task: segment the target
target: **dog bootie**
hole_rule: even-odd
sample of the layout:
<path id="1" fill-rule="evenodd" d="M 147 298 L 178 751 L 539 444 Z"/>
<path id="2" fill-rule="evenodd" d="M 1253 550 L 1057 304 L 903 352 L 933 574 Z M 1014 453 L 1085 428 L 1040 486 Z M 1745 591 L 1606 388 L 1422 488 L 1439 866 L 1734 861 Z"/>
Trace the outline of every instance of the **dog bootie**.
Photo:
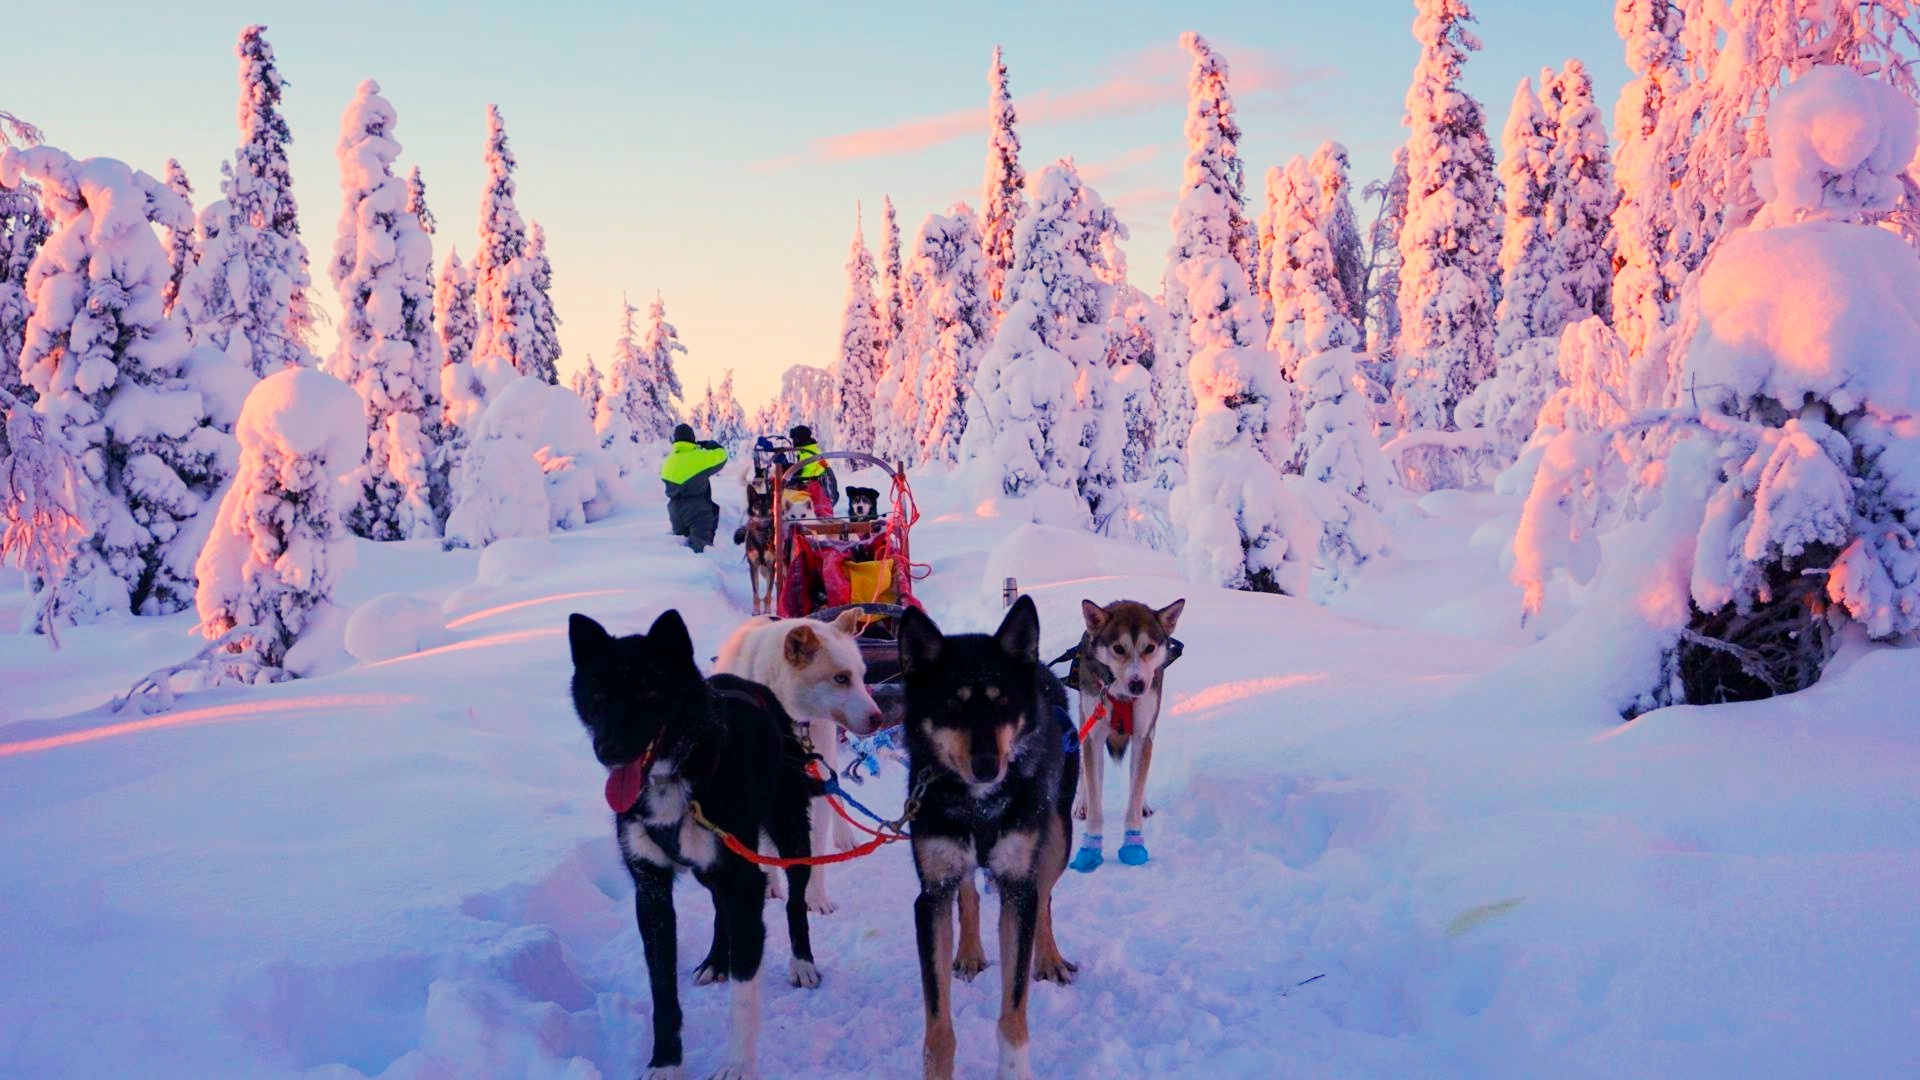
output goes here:
<path id="1" fill-rule="evenodd" d="M 1149 861 L 1149 855 L 1144 843 L 1143 832 L 1128 829 L 1124 835 L 1124 841 L 1118 852 L 1118 858 L 1124 864 L 1134 866 L 1142 865 Z"/>
<path id="2" fill-rule="evenodd" d="M 1070 864 L 1070 869 L 1083 873 L 1091 872 L 1103 863 L 1104 859 L 1102 852 L 1102 837 L 1098 834 L 1085 834 L 1081 846 Z"/>

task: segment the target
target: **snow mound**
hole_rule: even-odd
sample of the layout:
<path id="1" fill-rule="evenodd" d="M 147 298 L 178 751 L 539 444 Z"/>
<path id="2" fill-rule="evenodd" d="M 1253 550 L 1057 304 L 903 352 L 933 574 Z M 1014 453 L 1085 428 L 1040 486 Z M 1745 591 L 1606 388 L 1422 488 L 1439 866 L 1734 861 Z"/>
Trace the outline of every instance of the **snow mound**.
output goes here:
<path id="1" fill-rule="evenodd" d="M 1902 173 L 1915 154 L 1917 138 L 1914 105 L 1898 88 L 1841 68 L 1819 67 L 1804 74 L 1782 91 L 1766 115 L 1771 157 L 1754 167 L 1755 187 L 1775 215 L 1849 215 L 1859 212 L 1882 212 L 1892 209 L 1903 191 Z"/>
<path id="2" fill-rule="evenodd" d="M 344 648 L 353 658 L 363 663 L 371 663 L 411 654 L 442 644 L 446 640 L 445 621 L 439 604 L 406 594 L 388 593 L 370 600 L 356 608 L 344 627 Z"/>
<path id="3" fill-rule="evenodd" d="M 1737 232 L 1726 238 L 1699 280 L 1699 327 L 1688 346 L 1680 374 L 1680 391 L 1709 408 L 1764 395 L 1792 410 L 1809 398 L 1826 398 L 1842 413 L 1869 404 L 1884 416 L 1920 412 L 1920 369 L 1911 347 L 1920 337 L 1920 282 L 1912 250 L 1890 231 L 1840 222 L 1818 221 Z"/>
<path id="4" fill-rule="evenodd" d="M 502 540 L 488 547 L 480 555 L 476 577 L 479 583 L 492 586 L 501 586 L 532 577 L 548 570 L 559 563 L 555 546 L 545 538 L 518 537 Z"/>

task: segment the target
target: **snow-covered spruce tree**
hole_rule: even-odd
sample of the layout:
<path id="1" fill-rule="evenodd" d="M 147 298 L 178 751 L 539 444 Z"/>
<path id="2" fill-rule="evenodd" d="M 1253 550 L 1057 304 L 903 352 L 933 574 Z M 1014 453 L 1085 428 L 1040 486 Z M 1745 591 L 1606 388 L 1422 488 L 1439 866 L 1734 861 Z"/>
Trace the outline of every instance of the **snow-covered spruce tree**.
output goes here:
<path id="1" fill-rule="evenodd" d="M 1302 427 L 1292 452 L 1302 471 L 1298 478 L 1289 477 L 1289 488 L 1303 499 L 1321 526 L 1313 589 L 1314 598 L 1320 601 L 1342 589 L 1362 563 L 1387 551 L 1388 533 L 1379 510 L 1391 482 L 1391 469 L 1372 432 L 1363 397 L 1355 389 L 1356 362 L 1360 354 L 1348 347 L 1335 347 L 1305 358 L 1299 366 L 1296 383 L 1302 396 Z"/>
<path id="2" fill-rule="evenodd" d="M 1281 188 L 1284 182 L 1284 169 L 1278 166 L 1270 166 L 1265 173 L 1263 207 L 1254 224 L 1256 243 L 1255 267 L 1250 279 L 1256 296 L 1261 318 L 1271 326 L 1273 318 L 1273 301 L 1269 285 L 1272 278 L 1272 265 L 1275 247 Z"/>
<path id="3" fill-rule="evenodd" d="M 475 299 L 475 285 L 471 272 L 461 261 L 455 248 L 442 262 L 434 293 L 434 323 L 441 348 L 440 393 L 443 427 L 454 445 L 464 445 L 465 437 L 484 406 L 485 388 L 474 366 L 479 320 Z"/>
<path id="4" fill-rule="evenodd" d="M 27 298 L 26 287 L 29 267 L 50 232 L 51 224 L 40 203 L 36 189 L 23 179 L 11 185 L 0 180 L 0 388 L 31 405 L 34 396 L 21 379 L 19 358 L 32 308 Z M 0 457 L 5 455 L 6 440 L 0 437 Z"/>
<path id="5" fill-rule="evenodd" d="M 375 81 L 365 80 L 344 114 L 336 151 L 341 171 L 343 206 L 330 270 L 341 304 L 338 345 L 326 365 L 327 372 L 352 387 L 364 401 L 367 452 L 352 477 L 360 498 L 344 510 L 346 523 L 355 534 L 380 541 L 438 536 L 445 511 L 445 482 L 434 483 L 436 451 L 442 424 L 439 396 L 442 359 L 433 320 L 434 288 L 431 240 L 409 207 L 409 187 L 390 170 L 401 149 L 393 134 L 398 117 Z"/>
<path id="6" fill-rule="evenodd" d="M 67 580 L 53 585 L 60 594 L 55 617 L 65 622 L 90 620 L 108 611 L 130 607 L 141 614 L 164 614 L 181 609 L 192 597 L 191 569 L 174 549 L 232 462 L 231 441 L 207 424 L 207 402 L 186 375 L 187 340 L 178 323 L 161 315 L 161 297 L 167 281 L 167 258 L 151 225 L 179 229 L 190 221 L 191 209 L 159 180 L 107 158 L 77 160 L 54 148 L 36 147 L 0 155 L 0 182 L 17 189 L 23 177 L 36 181 L 56 227 L 28 269 L 25 292 L 32 309 L 20 358 L 21 377 L 36 397 L 35 407 L 79 455 L 82 467 L 101 503 L 83 515 L 97 526 L 85 552 L 69 568 Z"/>
<path id="7" fill-rule="evenodd" d="M 590 416 L 597 416 L 602 402 L 606 394 L 605 378 L 593 360 L 592 356 L 589 352 L 585 358 L 585 364 L 583 368 L 575 372 L 568 385 L 587 407 Z"/>
<path id="8" fill-rule="evenodd" d="M 1313 154 L 1309 166 L 1319 193 L 1320 202 L 1315 217 L 1331 250 L 1343 305 L 1342 312 L 1357 330 L 1364 326 L 1367 282 L 1367 250 L 1359 230 L 1351 196 L 1351 182 L 1348 150 L 1343 144 L 1330 140 L 1322 143 Z"/>
<path id="9" fill-rule="evenodd" d="M 812 428 L 817 436 L 827 428 L 831 415 L 834 383 L 830 372 L 825 369 L 806 364 L 794 364 L 783 370 L 779 393 L 755 415 L 755 426 L 763 432 L 783 434 L 793 426 L 803 424 Z"/>
<path id="10" fill-rule="evenodd" d="M 551 385 L 559 385 L 558 362 L 561 352 L 557 328 L 559 321 L 551 300 L 552 270 L 546 250 L 546 240 L 543 228 L 537 221 L 532 224 L 524 259 L 527 264 L 526 280 L 532 296 L 530 335 L 526 352 L 527 364 L 525 372 Z"/>
<path id="11" fill-rule="evenodd" d="M 835 449 L 868 452 L 874 449 L 875 419 L 873 408 L 882 363 L 881 344 L 884 325 L 873 293 L 875 267 L 857 219 L 846 270 L 848 285 L 842 314 L 834 431 Z"/>
<path id="12" fill-rule="evenodd" d="M 1302 360 L 1330 349 L 1360 347 L 1359 329 L 1347 318 L 1345 298 L 1332 248 L 1318 214 L 1323 204 L 1316 180 L 1306 159 L 1296 156 L 1288 162 L 1275 188 L 1275 244 L 1268 290 L 1274 304 L 1274 318 L 1267 348 L 1276 355 L 1283 378 L 1294 381 Z"/>
<path id="13" fill-rule="evenodd" d="M 901 235 L 894 207 L 889 196 L 883 196 L 884 241 L 880 277 L 884 306 L 884 345 L 889 346 L 903 333 L 908 295 L 903 275 Z"/>
<path id="14" fill-rule="evenodd" d="M 1190 437 L 1187 482 L 1173 490 L 1169 508 L 1179 534 L 1178 563 L 1189 580 L 1251 591 L 1304 595 L 1309 587 L 1318 536 L 1310 511 L 1283 482 L 1278 461 L 1289 448 L 1276 442 L 1291 408 L 1291 395 L 1273 355 L 1263 347 L 1266 332 L 1243 268 L 1227 254 L 1193 264 L 1187 276 L 1195 347 L 1190 370 L 1197 409 Z"/>
<path id="15" fill-rule="evenodd" d="M 1616 267 L 1611 286 L 1610 304 L 1615 327 L 1635 357 L 1648 352 L 1653 338 L 1673 320 L 1686 270 L 1681 261 L 1670 257 L 1677 220 L 1673 190 L 1684 167 L 1685 141 L 1691 125 L 1680 120 L 1681 103 L 1688 81 L 1684 50 L 1680 42 L 1681 8 L 1669 0 L 1616 0 L 1615 27 L 1625 43 L 1626 64 L 1635 76 L 1624 86 L 1615 113 L 1615 173 L 1620 195 L 1610 220 Z"/>
<path id="16" fill-rule="evenodd" d="M 926 352 L 921 383 L 922 408 L 916 430 L 920 461 L 959 462 L 967 420 L 967 403 L 975 381 L 979 358 L 989 344 L 995 323 L 979 242 L 980 226 L 965 203 L 954 205 L 947 215 L 929 215 L 916 237 L 911 272 L 922 282 L 916 313 L 923 329 Z"/>
<path id="17" fill-rule="evenodd" d="M 1543 328 L 1543 336 L 1556 335 L 1566 325 L 1595 315 L 1607 320 L 1611 313 L 1610 287 L 1614 254 L 1608 224 L 1616 199 L 1612 166 L 1601 116 L 1593 101 L 1591 80 L 1582 62 L 1571 58 L 1556 76 L 1551 91 L 1542 95 L 1554 105 L 1553 125 L 1555 136 L 1551 152 L 1553 184 L 1549 194 L 1548 218 L 1553 256 L 1553 273 L 1548 292 L 1552 318 Z"/>
<path id="18" fill-rule="evenodd" d="M 184 227 L 165 229 L 165 240 L 169 267 L 168 280 L 162 295 L 163 313 L 172 317 L 186 275 L 192 267 L 195 260 L 196 241 L 194 219 L 190 216 Z M 177 160 L 169 158 L 166 165 L 166 184 L 188 207 L 192 207 L 192 189 L 184 170 Z"/>
<path id="19" fill-rule="evenodd" d="M 1395 148 L 1393 170 L 1387 178 L 1370 183 L 1362 192 L 1366 198 L 1379 200 L 1380 205 L 1368 232 L 1367 287 L 1365 302 L 1366 319 L 1362 329 L 1369 348 L 1377 358 L 1378 374 L 1386 376 L 1382 384 L 1390 383 L 1400 331 L 1400 319 L 1398 299 L 1401 267 L 1400 238 L 1405 226 L 1409 195 L 1406 159 L 1406 147 Z"/>
<path id="20" fill-rule="evenodd" d="M 1493 219 L 1497 195 L 1493 156 L 1479 102 L 1459 88 L 1465 57 L 1481 45 L 1466 25 L 1473 20 L 1464 0 L 1418 0 L 1413 32 L 1422 52 L 1407 99 L 1408 212 L 1400 240 L 1399 310 L 1401 319 L 1393 394 L 1403 433 L 1455 431 L 1454 406 L 1494 370 L 1493 325 L 1497 242 Z M 1464 471 L 1441 444 L 1411 447 L 1400 459 L 1414 485 L 1430 490 L 1455 485 Z"/>
<path id="21" fill-rule="evenodd" d="M 241 329 L 244 314 L 250 307 L 251 280 L 246 259 L 250 233 L 231 202 L 224 198 L 212 201 L 198 212 L 193 262 L 183 277 L 174 312 L 182 320 L 190 341 L 197 347 L 216 348 L 251 370 L 251 346 Z M 230 164 L 222 163 L 222 189 L 232 188 Z"/>
<path id="22" fill-rule="evenodd" d="M 516 166 L 497 105 L 488 105 L 488 140 L 485 156 L 489 177 L 480 207 L 480 246 L 472 266 L 479 323 L 474 352 L 475 366 L 502 361 L 522 374 L 545 375 L 536 368 L 538 292 L 533 279 L 537 265 L 524 258 L 528 248 L 527 229 L 514 203 L 515 184 L 511 174 Z"/>
<path id="23" fill-rule="evenodd" d="M 612 455 L 626 477 L 635 474 L 652 448 L 663 446 L 678 419 L 674 401 L 684 396 L 672 360 L 674 351 L 685 352 L 673 327 L 665 322 L 663 302 L 657 298 L 650 311 L 650 322 L 643 341 L 636 325 L 637 310 L 623 294 L 620 330 L 609 366 L 607 391 L 593 419 L 603 445 Z"/>
<path id="24" fill-rule="evenodd" d="M 737 396 L 732 367 L 723 370 L 723 376 L 718 388 L 714 393 L 710 416 L 710 437 L 736 452 L 747 443 L 749 435 L 745 411 Z"/>
<path id="25" fill-rule="evenodd" d="M 1149 479 L 1151 456 L 1155 442 L 1156 412 L 1152 369 L 1165 312 L 1155 300 L 1130 283 L 1125 252 L 1119 245 L 1120 232 L 1108 233 L 1103 254 L 1105 265 L 1104 278 L 1114 290 L 1106 334 L 1106 359 L 1121 412 L 1121 482 L 1129 485 Z"/>
<path id="26" fill-rule="evenodd" d="M 652 397 L 652 404 L 648 414 L 653 426 L 650 436 L 657 441 L 667 440 L 677 420 L 677 409 L 674 403 L 684 397 L 681 380 L 677 371 L 676 354 L 687 354 L 688 348 L 679 340 L 676 327 L 666 321 L 664 299 L 658 293 L 649 307 L 647 329 L 640 343 L 648 379 L 646 386 Z M 628 335 L 629 322 L 623 329 L 623 342 Z"/>
<path id="27" fill-rule="evenodd" d="M 230 342 L 224 350 L 261 377 L 291 366 L 314 366 L 318 361 L 307 346 L 316 317 L 307 291 L 310 287 L 307 250 L 300 237 L 287 151 L 293 137 L 279 107 L 284 85 L 262 26 L 253 24 L 243 31 L 236 51 L 241 61 L 239 121 L 243 139 L 223 184 L 223 195 L 240 221 L 241 255 L 248 283 L 234 330 L 244 340 L 237 346 Z M 229 292 L 239 298 L 243 291 L 233 288 Z"/>
<path id="28" fill-rule="evenodd" d="M 1555 157 L 1557 129 L 1555 121 L 1545 110 L 1529 79 L 1522 79 L 1517 87 L 1503 136 L 1499 173 L 1505 196 L 1504 226 L 1499 254 L 1500 298 L 1496 311 L 1495 349 L 1498 356 L 1507 357 L 1526 342 L 1558 331 L 1559 318 L 1547 296 L 1558 267 L 1548 206 L 1556 197 Z"/>
<path id="29" fill-rule="evenodd" d="M 1536 610 L 1555 569 L 1565 567 L 1577 581 L 1598 575 L 1595 597 L 1619 597 L 1603 617 L 1638 620 L 1658 655 L 1631 667 L 1620 705 L 1630 713 L 1677 701 L 1700 703 L 1746 699 L 1804 688 L 1819 677 L 1843 624 L 1856 623 L 1869 637 L 1892 641 L 1920 629 L 1920 396 L 1910 375 L 1920 335 L 1920 258 L 1881 224 L 1904 190 L 1902 174 L 1916 147 L 1915 106 L 1898 90 L 1842 68 L 1815 67 L 1781 90 L 1767 115 L 1770 157 L 1751 164 L 1756 191 L 1765 201 L 1750 223 L 1727 234 L 1688 291 L 1675 329 L 1677 381 L 1690 388 L 1677 409 L 1641 415 L 1595 435 L 1565 430 L 1550 443 L 1515 537 L 1516 577 Z M 1617 527 L 1642 530 L 1632 543 L 1614 540 L 1596 560 L 1587 492 L 1616 486 L 1603 470 L 1622 434 L 1645 433 L 1622 486 L 1651 510 Z"/>
<path id="30" fill-rule="evenodd" d="M 415 217 L 424 233 L 430 236 L 436 232 L 436 219 L 428 207 L 426 199 L 426 189 L 418 165 L 411 167 L 407 180 L 408 193 L 406 211 Z"/>
<path id="31" fill-rule="evenodd" d="M 996 328 L 1000 313 L 1006 308 L 1006 278 L 1015 261 L 1014 231 L 1025 209 L 1026 176 L 1019 162 L 1020 142 L 1015 128 L 1016 116 L 1007 82 L 1007 71 L 1000 46 L 995 47 L 988 75 L 989 93 L 989 142 L 980 220 L 982 253 L 987 294 L 994 307 Z"/>
<path id="32" fill-rule="evenodd" d="M 360 397 L 340 381 L 320 371 L 287 370 L 263 379 L 248 396 L 236 427 L 241 447 L 238 469 L 220 504 L 214 530 L 194 565 L 198 582 L 195 600 L 204 636 L 215 640 L 237 627 L 256 627 L 260 632 L 250 643 L 264 663 L 282 667 L 299 638 L 324 617 L 341 574 L 351 565 L 353 550 L 339 501 L 342 477 L 356 469 L 366 446 L 364 412 Z"/>
<path id="33" fill-rule="evenodd" d="M 1186 364 L 1198 341 L 1193 336 L 1194 309 L 1188 299 L 1186 276 L 1219 255 L 1233 258 L 1246 276 L 1257 263 L 1257 239 L 1245 213 L 1243 170 L 1237 149 L 1240 132 L 1233 116 L 1226 61 L 1196 33 L 1186 32 L 1180 42 L 1192 57 L 1188 83 L 1189 100 L 1185 129 L 1188 146 L 1179 198 L 1172 216 L 1173 245 L 1169 249 L 1162 290 L 1166 318 L 1153 372 L 1160 412 L 1154 457 L 1157 487 L 1172 489 L 1184 475 L 1187 437 L 1193 422 L 1194 401 Z"/>
<path id="34" fill-rule="evenodd" d="M 1106 376 L 1104 333 L 1112 289 L 1102 278 L 1102 240 L 1118 223 L 1093 190 L 1084 186 L 1071 161 L 1064 159 L 1041 171 L 1032 185 L 1034 200 L 1015 235 L 1016 261 L 1008 278 L 1007 309 L 991 346 L 980 361 L 970 399 L 964 456 L 990 462 L 1005 495 L 1032 498 L 1046 489 L 1079 495 L 1072 518 L 1084 522 L 1087 509 L 1106 514 L 1117 477 L 1117 459 L 1110 477 L 1086 474 L 1090 446 L 1103 440 L 1109 418 L 1083 408 L 1077 381 Z"/>

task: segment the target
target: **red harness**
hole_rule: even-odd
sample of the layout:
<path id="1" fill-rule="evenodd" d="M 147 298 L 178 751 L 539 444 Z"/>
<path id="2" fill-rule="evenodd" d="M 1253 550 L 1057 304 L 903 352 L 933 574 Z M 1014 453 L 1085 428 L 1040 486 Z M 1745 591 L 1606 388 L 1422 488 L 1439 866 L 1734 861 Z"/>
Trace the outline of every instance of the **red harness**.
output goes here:
<path id="1" fill-rule="evenodd" d="M 1083 744 L 1102 719 L 1111 718 L 1111 729 L 1116 734 L 1130 738 L 1134 731 L 1134 700 L 1116 700 L 1104 695 L 1081 727 L 1078 740 Z"/>

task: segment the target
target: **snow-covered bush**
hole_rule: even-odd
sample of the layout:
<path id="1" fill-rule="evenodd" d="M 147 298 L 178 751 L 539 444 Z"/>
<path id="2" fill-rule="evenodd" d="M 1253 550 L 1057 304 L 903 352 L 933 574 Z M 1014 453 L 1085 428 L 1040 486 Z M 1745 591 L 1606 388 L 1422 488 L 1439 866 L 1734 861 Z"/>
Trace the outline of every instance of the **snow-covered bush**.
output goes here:
<path id="1" fill-rule="evenodd" d="M 1341 590 L 1356 570 L 1368 560 L 1387 551 L 1387 530 L 1379 510 L 1392 483 L 1390 467 L 1374 438 L 1361 396 L 1356 389 L 1357 363 L 1361 355 L 1349 348 L 1323 350 L 1301 362 L 1296 384 L 1303 396 L 1301 426 L 1292 457 L 1300 463 L 1301 475 L 1288 478 L 1288 486 L 1304 500 L 1320 523 L 1320 540 L 1312 591 L 1317 600 Z"/>
<path id="2" fill-rule="evenodd" d="M 166 255 L 151 225 L 185 228 L 191 212 L 174 192 L 152 177 L 107 158 L 76 160 L 53 148 L 37 147 L 0 155 L 0 179 L 15 187 L 24 176 L 36 180 L 56 226 L 28 270 L 25 293 L 33 308 L 20 358 L 20 375 L 36 397 L 35 407 L 80 455 L 81 465 L 101 503 L 85 516 L 96 524 L 96 533 L 60 588 L 60 618 L 81 621 L 120 607 L 154 615 L 180 610 L 192 598 L 192 576 L 174 550 L 232 465 L 231 439 L 207 424 L 207 403 L 186 376 L 187 340 L 178 323 L 163 316 L 161 298 L 169 276 Z"/>
<path id="3" fill-rule="evenodd" d="M 431 241 L 408 206 L 409 189 L 390 169 L 401 148 L 391 136 L 397 116 L 373 80 L 366 80 L 344 114 L 338 152 L 345 200 L 330 271 L 342 301 L 338 346 L 326 365 L 327 371 L 355 388 L 363 399 L 368 429 L 368 454 L 353 479 L 361 498 L 346 514 L 353 532 L 377 541 L 438 536 L 447 484 L 436 476 L 445 462 L 436 452 L 441 441 L 441 345 L 432 323 L 434 300 Z"/>
<path id="4" fill-rule="evenodd" d="M 236 627 L 257 627 L 261 633 L 251 644 L 264 663 L 280 667 L 293 645 L 329 613 L 334 585 L 352 562 L 352 541 L 343 524 L 343 478 L 357 468 L 366 448 L 364 408 L 359 396 L 342 381 L 316 370 L 288 369 L 263 379 L 248 396 L 236 427 L 241 449 L 238 469 L 221 502 L 214 528 L 194 567 L 199 582 L 195 598 L 203 635 L 216 639 Z"/>
<path id="5" fill-rule="evenodd" d="M 92 515 L 102 501 L 81 466 L 81 451 L 18 396 L 0 389 L 0 419 L 4 420 L 7 453 L 0 455 L 0 561 L 22 570 L 33 589 L 32 605 L 24 629 L 49 635 L 57 646 L 58 585 L 66 579 L 97 527 Z"/>
<path id="6" fill-rule="evenodd" d="M 582 401 L 573 392 L 529 376 L 516 379 L 490 394 L 488 407 L 476 427 L 467 466 L 462 469 L 446 539 L 451 546 L 482 547 L 501 537 L 543 535 L 551 528 L 570 528 L 608 516 L 624 499 L 628 491 L 613 457 L 600 447 Z"/>
<path id="7" fill-rule="evenodd" d="M 1536 608 L 1554 567 L 1565 564 L 1577 579 L 1596 568 L 1593 506 L 1611 486 L 1605 460 L 1618 446 L 1628 448 L 1624 513 L 1682 515 L 1674 491 L 1685 490 L 1677 461 L 1700 462 L 1684 561 L 1690 605 L 1653 627 L 1663 647 L 1662 679 L 1627 707 L 1736 699 L 1800 689 L 1815 680 L 1831 651 L 1833 626 L 1851 620 L 1873 638 L 1898 638 L 1920 629 L 1920 369 L 1920 260 L 1895 234 L 1869 223 L 1890 210 L 1898 175 L 1917 145 L 1914 107 L 1898 92 L 1847 70 L 1815 68 L 1782 91 L 1768 118 L 1776 155 L 1755 168 L 1756 183 L 1769 200 L 1750 226 L 1727 235 L 1690 286 L 1677 329 L 1673 407 L 1587 435 L 1571 424 L 1548 447 L 1516 540 L 1516 575 Z"/>
<path id="8" fill-rule="evenodd" d="M 1311 511 L 1283 483 L 1278 459 L 1289 449 L 1276 443 L 1291 408 L 1291 396 L 1273 354 L 1263 347 L 1266 334 L 1244 272 L 1234 260 L 1224 256 L 1192 267 L 1187 276 L 1195 349 L 1189 372 L 1197 410 L 1189 440 L 1188 482 L 1173 490 L 1169 508 L 1180 538 L 1178 563 L 1189 580 L 1247 590 L 1304 595 L 1308 589 L 1319 535 Z"/>

